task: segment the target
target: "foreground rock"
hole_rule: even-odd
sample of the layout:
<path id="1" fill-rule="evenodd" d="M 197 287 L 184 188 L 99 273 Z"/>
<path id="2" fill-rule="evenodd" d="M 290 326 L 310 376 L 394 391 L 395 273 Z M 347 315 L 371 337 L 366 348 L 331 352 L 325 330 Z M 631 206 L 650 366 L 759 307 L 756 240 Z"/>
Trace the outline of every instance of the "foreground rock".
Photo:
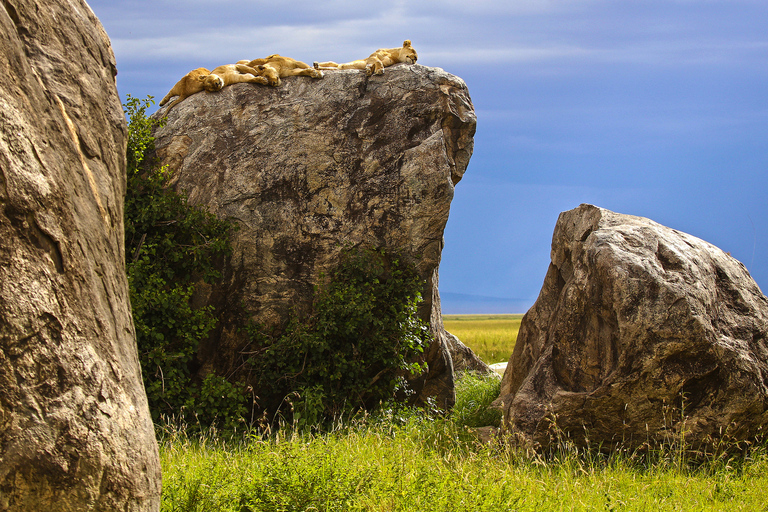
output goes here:
<path id="1" fill-rule="evenodd" d="M 552 261 L 537 301 L 523 319 L 516 346 L 503 379 L 499 403 L 503 403 L 505 428 L 546 446 L 557 429 L 583 444 L 586 432 L 591 445 L 636 447 L 647 440 L 654 442 L 685 441 L 695 447 L 720 440 L 748 440 L 760 435 L 768 424 L 768 302 L 742 264 L 706 242 L 642 218 L 618 214 L 588 205 L 560 214 L 552 241 Z"/>
<path id="2" fill-rule="evenodd" d="M 123 198 L 125 189 L 125 121 L 115 85 L 115 63 L 108 37 L 87 5 L 81 0 L 38 2 L 21 0 L 5 3 L 0 13 L 0 128 L 0 424 L 0 510 L 37 511 L 140 511 L 160 509 L 160 472 L 158 452 L 140 374 L 124 266 Z"/>
<path id="3" fill-rule="evenodd" d="M 217 93 L 198 93 L 178 104 L 169 114 L 166 126 L 156 131 L 157 155 L 173 170 L 175 186 L 187 191 L 191 203 L 205 206 L 218 217 L 234 219 L 241 226 L 233 238 L 234 253 L 225 271 L 224 285 L 199 300 L 215 305 L 221 316 L 220 327 L 210 344 L 200 348 L 201 373 L 216 368 L 220 374 L 231 375 L 242 366 L 243 337 L 238 330 L 248 318 L 268 327 L 284 324 L 290 316 L 307 310 L 311 304 L 313 287 L 336 261 L 341 249 L 348 245 L 376 247 L 398 252 L 415 263 L 426 282 L 421 317 L 430 322 L 435 339 L 426 356 L 430 372 L 413 385 L 421 398 L 434 397 L 441 406 L 450 406 L 454 399 L 452 363 L 445 342 L 437 285 L 443 235 L 455 187 L 465 171 L 472 152 L 476 120 L 465 82 L 434 67 L 398 65 L 386 69 L 384 75 L 367 78 L 362 71 L 327 71 L 324 78 L 289 77 L 277 88 L 248 84 L 233 85 Z"/>

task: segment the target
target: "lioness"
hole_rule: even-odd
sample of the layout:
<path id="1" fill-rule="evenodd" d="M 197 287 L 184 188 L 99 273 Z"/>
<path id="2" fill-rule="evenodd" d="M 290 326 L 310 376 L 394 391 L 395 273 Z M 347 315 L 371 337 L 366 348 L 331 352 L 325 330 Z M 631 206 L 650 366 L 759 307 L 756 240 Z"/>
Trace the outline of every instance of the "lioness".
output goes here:
<path id="1" fill-rule="evenodd" d="M 345 69 L 365 69 L 367 77 L 373 74 L 379 75 L 384 73 L 384 68 L 397 63 L 403 63 L 412 64 L 416 63 L 418 57 L 416 51 L 411 45 L 411 40 L 405 40 L 402 48 L 382 49 L 378 49 L 367 58 L 346 63 L 340 64 L 331 61 L 322 63 L 314 62 L 314 68 L 320 70 Z"/>
<path id="2" fill-rule="evenodd" d="M 172 97 L 177 96 L 179 97 L 168 106 L 168 111 L 179 102 L 194 94 L 204 90 L 204 82 L 207 76 L 211 73 L 208 69 L 202 67 L 191 71 L 185 75 L 182 79 L 178 81 L 164 98 L 160 101 L 159 105 L 163 107 Z"/>
<path id="3" fill-rule="evenodd" d="M 246 82 L 266 85 L 268 82 L 267 78 L 250 73 L 243 73 L 237 70 L 236 63 L 217 67 L 212 72 L 205 68 L 198 68 L 191 71 L 178 82 L 161 101 L 158 105 L 163 106 L 174 96 L 179 97 L 168 105 L 166 113 L 181 101 L 194 94 L 205 90 L 211 92 L 218 91 L 231 84 Z"/>
<path id="4" fill-rule="evenodd" d="M 267 85 L 268 81 L 265 77 L 256 75 L 256 73 L 248 72 L 244 72 L 238 69 L 238 64 L 230 64 L 216 67 L 204 81 L 204 86 L 207 91 L 212 92 L 218 91 L 227 86 L 238 83 L 255 83 Z"/>
<path id="5" fill-rule="evenodd" d="M 265 58 L 256 59 L 249 61 L 246 60 L 238 61 L 237 68 L 239 72 L 246 73 L 257 74 L 267 79 L 269 84 L 273 86 L 279 86 L 281 82 L 280 78 L 292 76 L 309 76 L 315 78 L 323 78 L 322 72 L 312 67 L 305 63 L 288 57 L 284 57 L 277 54 L 273 54 Z"/>

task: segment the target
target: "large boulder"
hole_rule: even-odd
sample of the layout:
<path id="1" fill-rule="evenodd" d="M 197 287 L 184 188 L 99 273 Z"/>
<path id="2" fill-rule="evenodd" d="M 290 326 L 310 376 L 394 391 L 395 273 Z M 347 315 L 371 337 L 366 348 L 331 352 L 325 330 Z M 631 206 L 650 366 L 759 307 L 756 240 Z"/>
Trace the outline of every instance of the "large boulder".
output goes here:
<path id="1" fill-rule="evenodd" d="M 30 0 L 12 0 L 0 12 L 0 206 L 0 510 L 88 511 L 158 511 L 160 499 L 160 467 L 157 447 L 140 373 L 124 265 L 123 197 L 125 190 L 126 123 L 115 85 L 115 62 L 108 37 L 84 0 L 51 0 L 43 3 Z"/>
<path id="2" fill-rule="evenodd" d="M 217 333 L 198 351 L 202 374 L 213 369 L 228 376 L 242 366 L 243 335 L 239 330 L 248 319 L 266 327 L 283 325 L 292 315 L 307 311 L 312 302 L 313 288 L 337 261 L 340 251 L 347 246 L 375 247 L 399 253 L 416 265 L 425 282 L 420 316 L 430 323 L 434 339 L 426 354 L 429 372 L 412 384 L 421 398 L 433 397 L 442 407 L 450 407 L 454 400 L 453 371 L 443 329 L 437 285 L 444 230 L 455 187 L 465 171 L 472 152 L 476 118 L 465 82 L 439 69 L 416 65 L 389 66 L 383 75 L 367 78 L 363 71 L 327 71 L 324 78 L 289 77 L 277 88 L 251 84 L 235 84 L 215 93 L 197 93 L 171 109 L 165 126 L 155 131 L 158 160 L 170 166 L 174 186 L 187 192 L 191 204 L 202 205 L 219 217 L 233 219 L 240 225 L 233 238 L 233 254 L 226 268 L 223 286 L 211 288 L 202 302 L 214 305 L 222 318 Z"/>
<path id="3" fill-rule="evenodd" d="M 516 345 L 503 378 L 500 400 L 506 429 L 545 445 L 562 433 L 583 444 L 588 439 L 592 445 L 637 447 L 641 443 L 687 442 L 693 448 L 721 441 L 749 440 L 759 436 L 768 424 L 768 301 L 741 263 L 709 243 L 642 218 L 618 214 L 588 204 L 560 214 L 553 236 L 551 262 L 539 297 L 522 322 Z"/>

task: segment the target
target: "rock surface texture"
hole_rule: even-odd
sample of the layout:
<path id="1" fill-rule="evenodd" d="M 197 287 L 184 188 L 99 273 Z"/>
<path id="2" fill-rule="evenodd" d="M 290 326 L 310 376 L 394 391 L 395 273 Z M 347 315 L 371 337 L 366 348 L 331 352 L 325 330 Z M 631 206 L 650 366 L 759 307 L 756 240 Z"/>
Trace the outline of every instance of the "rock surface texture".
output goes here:
<path id="1" fill-rule="evenodd" d="M 5 0 L 0 11 L 0 161 L 0 510 L 49 511 L 158 511 L 160 498 L 160 468 L 156 442 L 139 369 L 124 263 L 123 198 L 125 190 L 125 120 L 115 85 L 115 63 L 109 40 L 90 8 L 81 0 L 34 2 L 30 0 Z"/>
<path id="2" fill-rule="evenodd" d="M 222 290 L 212 290 L 205 300 L 222 312 L 220 329 L 210 346 L 201 347 L 202 372 L 212 365 L 227 374 L 239 366 L 243 341 L 235 329 L 244 319 L 228 317 L 243 308 L 247 316 L 265 326 L 279 325 L 311 305 L 313 287 L 335 262 L 343 246 L 358 245 L 398 251 L 415 263 L 427 283 L 420 315 L 430 322 L 435 338 L 426 355 L 430 372 L 414 384 L 421 397 L 433 396 L 441 405 L 451 405 L 454 399 L 452 365 L 445 341 L 437 285 L 444 230 L 455 186 L 463 176 L 472 152 L 476 119 L 465 82 L 439 69 L 416 65 L 397 65 L 386 69 L 384 75 L 366 78 L 364 71 L 327 71 L 324 78 L 288 77 L 276 88 L 251 84 L 232 85 L 217 93 L 198 93 L 180 103 L 170 112 L 166 126 L 156 132 L 157 155 L 174 173 L 174 186 L 187 191 L 191 203 L 205 206 L 218 217 L 235 219 L 241 228 L 234 234 L 233 253 Z"/>
<path id="3" fill-rule="evenodd" d="M 684 440 L 694 447 L 721 440 L 748 440 L 763 433 L 768 421 L 768 301 L 742 264 L 709 243 L 642 218 L 618 214 L 588 204 L 560 214 L 553 237 L 550 266 L 538 299 L 522 321 L 516 346 L 503 379 L 500 398 L 506 430 L 544 445 L 551 442 L 554 426 L 583 444 L 586 430 L 591 445 L 636 447 L 646 441 L 667 442 Z"/>

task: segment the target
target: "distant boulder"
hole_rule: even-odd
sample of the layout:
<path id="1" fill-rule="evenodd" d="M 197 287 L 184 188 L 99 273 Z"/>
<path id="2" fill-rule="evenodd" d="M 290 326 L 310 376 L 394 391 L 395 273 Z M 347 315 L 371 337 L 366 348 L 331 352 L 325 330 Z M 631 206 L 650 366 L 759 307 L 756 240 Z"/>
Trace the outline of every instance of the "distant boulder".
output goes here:
<path id="1" fill-rule="evenodd" d="M 309 310 L 314 288 L 338 261 L 341 251 L 348 246 L 376 247 L 399 254 L 414 264 L 425 281 L 420 317 L 430 324 L 434 340 L 424 356 L 430 370 L 412 384 L 419 399 L 433 398 L 440 406 L 449 407 L 454 403 L 453 368 L 442 323 L 437 283 L 444 231 L 455 186 L 463 176 L 472 153 L 476 119 L 466 83 L 441 69 L 415 65 L 394 65 L 379 76 L 366 77 L 364 70 L 326 71 L 324 78 L 287 77 L 278 88 L 252 84 L 231 85 L 216 93 L 201 92 L 182 101 L 169 112 L 166 125 L 155 131 L 158 159 L 173 172 L 173 186 L 187 192 L 190 203 L 203 206 L 219 217 L 235 220 L 240 228 L 233 236 L 233 254 L 224 269 L 223 282 L 195 300 L 215 306 L 221 321 L 212 339 L 201 346 L 197 356 L 201 376 L 212 370 L 222 375 L 233 375 L 243 368 L 244 337 L 241 329 L 248 320 L 269 327 L 284 325 L 292 316 Z"/>
<path id="2" fill-rule="evenodd" d="M 768 301 L 742 264 L 709 243 L 642 218 L 619 214 L 587 204 L 560 214 L 553 237 L 551 263 L 538 299 L 522 321 L 516 345 L 503 378 L 500 398 L 506 431 L 519 434 L 543 445 L 549 444 L 554 433 L 566 434 L 577 442 L 598 445 L 635 447 L 645 442 L 685 441 L 694 448 L 721 440 L 750 440 L 764 433 L 768 423 Z"/>
<path id="3" fill-rule="evenodd" d="M 158 449 L 141 378 L 125 270 L 123 205 L 126 183 L 126 122 L 115 84 L 115 62 L 108 36 L 87 4 L 81 0 L 13 0 L 0 9 L 0 201 L 0 510 L 29 511 L 158 511 L 161 485 Z"/>
<path id="4" fill-rule="evenodd" d="M 480 358 L 456 336 L 446 331 L 446 338 L 453 363 L 454 371 L 457 372 L 471 371 L 486 374 L 493 372 L 491 367 Z"/>

